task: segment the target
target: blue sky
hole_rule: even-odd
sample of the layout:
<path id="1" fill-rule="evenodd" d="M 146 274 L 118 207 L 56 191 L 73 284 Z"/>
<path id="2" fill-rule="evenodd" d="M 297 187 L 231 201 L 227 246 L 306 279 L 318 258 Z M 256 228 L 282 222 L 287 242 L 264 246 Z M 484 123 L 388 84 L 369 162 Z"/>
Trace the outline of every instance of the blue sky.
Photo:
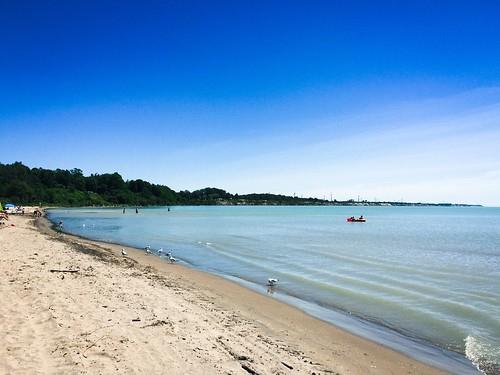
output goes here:
<path id="1" fill-rule="evenodd" d="M 421 1 L 403 5 L 398 2 L 282 1 L 153 1 L 131 2 L 81 1 L 13 2 L 1 1 L 0 6 L 0 131 L 3 138 L 13 138 L 16 145 L 2 152 L 1 163 L 19 160 L 31 166 L 54 168 L 81 168 L 86 173 L 117 171 L 127 178 L 142 178 L 168 185 L 177 190 L 216 186 L 236 193 L 266 192 L 346 198 L 464 202 L 500 205 L 500 83 L 500 2 Z"/>

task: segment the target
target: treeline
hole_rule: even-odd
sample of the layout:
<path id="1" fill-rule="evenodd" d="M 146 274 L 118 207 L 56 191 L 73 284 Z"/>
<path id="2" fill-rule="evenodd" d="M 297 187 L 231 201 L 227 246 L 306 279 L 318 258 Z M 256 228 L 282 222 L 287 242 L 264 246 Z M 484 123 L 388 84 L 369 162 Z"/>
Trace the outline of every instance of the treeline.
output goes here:
<path id="1" fill-rule="evenodd" d="M 218 188 L 206 188 L 191 192 L 186 190 L 177 192 L 164 185 L 160 185 L 141 180 L 124 180 L 119 173 L 93 174 L 85 177 L 80 169 L 64 170 L 60 169 L 52 170 L 40 168 L 30 168 L 19 162 L 11 164 L 0 164 L 0 202 L 8 202 L 20 205 L 92 206 L 130 205 L 137 206 L 164 205 L 186 205 L 247 204 L 251 205 L 262 204 L 290 205 L 313 204 L 321 204 L 326 202 L 315 198 L 302 198 L 269 194 L 252 194 L 244 195 L 232 194 Z"/>

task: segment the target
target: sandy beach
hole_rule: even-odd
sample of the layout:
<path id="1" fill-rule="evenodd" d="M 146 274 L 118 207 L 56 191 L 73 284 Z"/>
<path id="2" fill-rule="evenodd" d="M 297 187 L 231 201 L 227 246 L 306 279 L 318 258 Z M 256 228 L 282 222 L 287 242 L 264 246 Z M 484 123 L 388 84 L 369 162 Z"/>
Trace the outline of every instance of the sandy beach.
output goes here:
<path id="1" fill-rule="evenodd" d="M 138 250 L 127 248 L 127 256 L 121 256 L 121 246 L 99 243 L 67 235 L 58 235 L 50 231 L 47 221 L 26 216 L 11 216 L 7 226 L 0 230 L 0 320 L 0 337 L 3 344 L 0 350 L 0 373 L 5 374 L 400 374 L 445 374 L 445 372 L 415 361 L 390 349 L 353 335 L 303 313 L 297 309 L 247 289 L 222 278 L 163 261 Z"/>

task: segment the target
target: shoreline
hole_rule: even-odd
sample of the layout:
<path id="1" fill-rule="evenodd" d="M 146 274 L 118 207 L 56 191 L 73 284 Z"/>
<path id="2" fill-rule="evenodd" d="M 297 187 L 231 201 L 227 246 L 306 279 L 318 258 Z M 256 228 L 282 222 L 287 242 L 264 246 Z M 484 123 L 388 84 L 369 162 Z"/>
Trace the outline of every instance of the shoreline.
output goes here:
<path id="1" fill-rule="evenodd" d="M 425 342 L 417 338 L 408 336 L 371 321 L 365 320 L 361 317 L 351 317 L 344 311 L 329 310 L 338 320 L 329 319 L 306 308 L 312 306 L 314 310 L 326 308 L 295 296 L 282 293 L 271 296 L 260 290 L 258 285 L 235 276 L 231 277 L 201 269 L 189 264 L 176 263 L 175 267 L 179 267 L 181 276 L 187 272 L 191 278 L 191 272 L 198 274 L 202 280 L 206 276 L 214 277 L 233 286 L 254 293 L 263 298 L 286 306 L 301 313 L 307 317 L 359 339 L 364 340 L 387 349 L 417 362 L 448 373 L 461 375 L 465 373 L 480 374 L 464 354 L 444 349 L 431 343 Z M 137 248 L 124 243 L 95 240 L 81 235 L 64 232 L 66 236 L 96 244 L 105 248 L 112 247 L 118 256 L 120 249 L 125 248 L 128 252 L 132 251 L 133 257 L 141 263 L 145 262 L 150 266 L 156 267 L 171 266 L 166 260 L 151 254 L 146 254 L 142 248 Z M 51 221 L 45 214 L 41 219 L 48 228 L 48 231 L 55 234 L 56 223 Z M 299 300 L 299 304 L 293 302 Z M 206 280 L 202 283 L 206 285 Z"/>
<path id="2" fill-rule="evenodd" d="M 465 364 L 466 370 L 472 370 L 474 374 L 478 373 L 474 367 L 468 368 L 469 363 L 467 358 L 460 353 L 445 350 L 430 343 L 422 343 L 419 339 L 406 336 L 400 332 L 394 331 L 370 321 L 365 321 L 362 317 L 357 317 L 357 321 L 362 323 L 365 330 L 370 330 L 371 336 L 363 335 L 363 329 L 359 330 L 359 327 L 355 327 L 350 323 L 351 330 L 340 324 L 315 314 L 302 305 L 302 308 L 292 302 L 293 299 L 309 305 L 315 305 L 292 295 L 284 294 L 279 294 L 272 297 L 259 290 L 257 285 L 245 280 L 199 269 L 187 263 L 186 265 L 177 263 L 176 267 L 182 268 L 181 274 L 187 272 L 199 273 L 201 277 L 208 276 L 217 278 L 224 282 L 228 282 L 236 287 L 250 291 L 262 297 L 285 305 L 304 314 L 308 317 L 360 339 L 370 342 L 395 352 L 408 358 L 436 369 L 450 373 L 463 374 Z M 167 264 L 166 260 L 153 255 L 146 254 L 142 248 L 138 248 L 119 242 L 100 241 L 82 236 L 82 235 L 64 232 L 66 236 L 94 243 L 104 247 L 111 246 L 118 255 L 121 248 L 125 248 L 128 252 L 132 251 L 135 257 L 139 256 L 139 262 L 155 259 L 152 265 L 160 266 Z M 43 225 L 49 233 L 55 234 L 56 223 L 51 221 L 46 214 L 41 219 Z M 411 345 L 413 353 L 425 356 L 428 361 L 407 353 L 402 349 L 398 351 L 398 343 L 400 348 L 403 344 Z M 336 316 L 344 322 L 353 318 L 347 316 L 346 311 L 332 311 Z M 447 361 L 453 362 L 451 366 L 441 365 L 436 357 L 442 354 Z M 385 338 L 377 341 L 373 335 L 373 330 L 377 330 L 376 334 L 381 335 Z M 326 309 L 318 304 L 317 309 Z M 396 345 L 390 340 L 397 341 Z M 452 366 L 456 371 L 451 370 Z"/>
<path id="3" fill-rule="evenodd" d="M 279 290 L 272 295 L 266 294 L 266 288 L 260 284 L 256 284 L 246 279 L 231 275 L 227 275 L 198 267 L 188 262 L 181 261 L 185 264 L 176 263 L 177 267 L 183 267 L 187 270 L 221 278 L 226 281 L 256 293 L 264 297 L 298 310 L 308 316 L 356 337 L 384 347 L 418 362 L 454 374 L 480 374 L 473 363 L 468 359 L 464 353 L 444 348 L 438 345 L 415 336 L 411 336 L 389 327 L 385 324 L 356 315 L 352 315 L 343 310 L 327 307 L 309 300 Z M 116 239 L 115 242 L 92 239 L 79 234 L 66 233 L 67 235 L 97 243 L 103 246 L 115 246 L 119 248 L 123 247 L 137 251 L 139 256 L 143 256 L 147 259 L 155 258 L 162 264 L 167 263 L 165 259 L 152 255 L 147 255 L 142 248 L 131 247 L 127 244 Z M 48 215 L 44 217 L 54 228 L 56 223 L 49 220 Z"/>
<path id="4" fill-rule="evenodd" d="M 52 230 L 50 221 L 45 218 L 36 220 L 38 224 L 35 233 L 46 243 L 53 243 L 71 247 L 72 256 L 89 256 L 96 262 L 102 263 L 106 258 L 104 266 L 119 272 L 125 262 L 128 268 L 134 269 L 138 279 L 149 275 L 148 280 L 155 280 L 159 283 L 168 279 L 172 285 L 165 287 L 155 285 L 154 293 L 166 292 L 174 286 L 175 290 L 189 310 L 199 308 L 200 303 L 211 302 L 209 311 L 201 311 L 202 320 L 215 314 L 219 317 L 231 315 L 239 322 L 232 329 L 240 326 L 241 322 L 246 322 L 243 337 L 257 348 L 267 342 L 268 348 L 256 352 L 261 358 L 270 354 L 269 350 L 280 350 L 285 359 L 272 366 L 272 358 L 264 361 L 240 359 L 233 357 L 230 367 L 236 365 L 238 371 L 229 373 L 249 373 L 247 367 L 258 373 L 271 373 L 271 367 L 276 365 L 281 373 L 385 374 L 444 374 L 449 373 L 417 361 L 384 346 L 351 334 L 331 324 L 311 316 L 294 307 L 264 295 L 221 277 L 179 265 L 171 265 L 156 257 L 147 255 L 142 251 L 127 247 L 129 254 L 125 260 L 119 254 L 123 246 L 99 242 L 67 234 L 61 240 Z M 227 350 L 220 342 L 219 335 L 215 334 L 214 348 L 208 351 L 212 354 L 231 356 L 235 349 Z M 15 221 L 29 227 L 32 218 L 16 218 Z M 222 326 L 215 324 L 211 329 L 219 333 L 228 334 Z M 210 373 L 206 365 L 199 363 L 199 368 Z M 142 303 L 139 295 L 135 302 Z M 217 370 L 212 373 L 228 373 Z M 222 353 L 216 348 L 222 346 Z M 201 300 L 197 293 L 203 294 Z M 231 341 L 238 341 L 236 336 Z"/>

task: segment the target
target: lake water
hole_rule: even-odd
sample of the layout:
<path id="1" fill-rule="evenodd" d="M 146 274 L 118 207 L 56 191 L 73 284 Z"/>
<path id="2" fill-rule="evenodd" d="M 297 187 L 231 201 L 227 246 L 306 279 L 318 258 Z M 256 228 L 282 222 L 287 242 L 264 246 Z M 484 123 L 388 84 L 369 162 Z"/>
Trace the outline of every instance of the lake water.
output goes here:
<path id="1" fill-rule="evenodd" d="M 325 320 L 330 321 L 355 333 L 385 344 L 419 359 L 459 374 L 476 373 L 471 361 L 489 375 L 500 372 L 500 209 L 476 207 L 346 207 L 199 206 L 139 209 L 139 215 L 130 207 L 124 215 L 121 209 L 50 209 L 49 218 L 54 221 L 62 220 L 66 231 L 94 239 L 125 244 L 141 248 L 149 244 L 154 249 L 168 249 L 182 262 L 192 267 L 225 276 L 263 293 L 270 292 L 273 298 L 281 299 Z M 346 223 L 346 217 L 364 215 L 367 223 Z M 269 277 L 279 278 L 278 286 L 269 291 L 265 285 Z"/>

